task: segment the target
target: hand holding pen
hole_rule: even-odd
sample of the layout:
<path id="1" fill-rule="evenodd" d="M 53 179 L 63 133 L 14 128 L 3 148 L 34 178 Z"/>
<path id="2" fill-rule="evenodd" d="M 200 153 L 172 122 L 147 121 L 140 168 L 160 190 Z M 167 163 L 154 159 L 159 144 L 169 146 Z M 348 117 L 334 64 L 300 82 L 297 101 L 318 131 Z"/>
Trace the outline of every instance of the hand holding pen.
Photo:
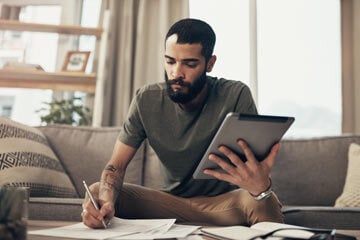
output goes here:
<path id="1" fill-rule="evenodd" d="M 95 209 L 99 211 L 99 207 L 92 194 L 90 190 L 85 181 L 83 181 L 84 186 L 89 197 Z M 107 226 L 105 222 L 103 218 L 102 220 L 101 220 L 104 227 L 106 230 Z"/>

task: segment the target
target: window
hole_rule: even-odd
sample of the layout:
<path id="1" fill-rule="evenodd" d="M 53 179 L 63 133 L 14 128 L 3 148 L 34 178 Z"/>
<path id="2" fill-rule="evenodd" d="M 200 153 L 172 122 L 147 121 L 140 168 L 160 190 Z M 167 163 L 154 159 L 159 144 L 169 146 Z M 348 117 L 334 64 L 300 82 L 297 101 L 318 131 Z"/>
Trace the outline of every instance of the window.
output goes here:
<path id="1" fill-rule="evenodd" d="M 58 38 L 57 34 L 26 32 L 4 31 L 0 33 L 2 43 L 0 48 L 3 52 L 0 56 L 0 68 L 6 63 L 11 62 L 36 63 L 43 67 L 43 69 L 50 71 L 55 71 L 55 66 L 56 54 Z M 26 6 L 21 8 L 19 20 L 23 22 L 43 23 L 54 24 L 59 24 L 61 15 L 61 6 Z M 43 51 L 45 45 L 47 51 Z"/>
<path id="2" fill-rule="evenodd" d="M 341 65 L 340 24 L 340 0 L 319 0 L 315 1 L 305 0 L 274 0 L 270 1 L 257 0 L 257 66 L 258 72 L 257 87 L 257 105 L 260 114 L 279 115 L 290 115 L 296 118 L 295 122 L 285 137 L 309 137 L 341 134 Z M 220 11 L 218 1 L 208 1 L 190 0 L 190 17 L 203 19 L 213 26 L 218 38 L 216 53 L 218 59 L 215 67 L 217 75 L 232 79 L 238 79 L 250 85 L 249 78 L 249 55 L 246 50 L 250 47 L 248 41 L 241 41 L 221 43 L 230 39 L 249 39 L 249 27 L 242 27 L 243 23 L 249 25 L 249 0 L 233 1 L 226 1 L 226 5 L 222 3 Z M 219 62 L 223 62 L 227 67 L 231 66 L 232 72 Z M 245 59 L 239 60 L 240 55 Z M 225 28 L 232 29 L 226 32 Z"/>
<path id="3" fill-rule="evenodd" d="M 100 12 L 99 9 L 101 9 L 101 0 L 83 0 L 81 23 L 82 26 L 91 27 L 97 27 L 99 24 L 99 16 Z M 91 51 L 93 52 L 96 41 L 96 37 L 94 36 L 87 36 L 81 35 L 79 41 L 79 50 L 84 51 Z M 91 54 L 87 65 L 87 69 L 88 73 L 92 68 L 93 70 L 93 62 L 94 54 Z"/>
<path id="4" fill-rule="evenodd" d="M 96 38 L 93 36 L 81 36 L 79 40 L 78 37 L 70 35 L 61 35 L 54 33 L 28 32 L 0 31 L 0 68 L 7 62 L 16 62 L 36 64 L 40 65 L 45 71 L 51 72 L 60 70 L 64 61 L 67 51 L 75 49 L 94 51 Z M 85 26 L 94 27 L 98 26 L 101 0 L 78 0 L 74 1 L 52 0 L 46 0 L 42 1 L 34 0 L 0 0 L 0 2 L 12 6 L 12 5 L 21 6 L 20 13 L 18 19 L 25 22 L 52 24 L 81 24 Z M 43 107 L 43 102 L 51 102 L 54 98 L 71 97 L 73 93 L 54 92 L 50 90 L 11 88 L 0 88 L 0 96 L 7 96 L 13 99 L 10 105 L 2 98 L 0 98 L 0 115 L 9 117 L 24 124 L 35 125 L 40 125 L 40 115 L 35 111 Z M 87 68 L 87 72 L 92 72 L 92 62 L 93 54 L 91 54 Z M 84 97 L 85 94 L 75 92 L 76 97 Z M 81 14 L 81 3 L 83 7 L 84 14 Z"/>
<path id="5" fill-rule="evenodd" d="M 240 80 L 246 83 L 249 83 L 249 13 L 249 5 L 248 1 L 240 0 L 227 0 L 221 3 L 217 0 L 190 0 L 190 17 L 201 19 L 210 24 L 215 32 L 217 37 L 214 53 L 217 57 L 217 61 L 210 75 L 235 80 Z"/>
<path id="6" fill-rule="evenodd" d="M 12 112 L 12 107 L 14 103 L 14 97 L 12 96 L 0 96 L 0 112 L 1 116 L 10 117 Z"/>
<path id="7" fill-rule="evenodd" d="M 53 34 L 33 32 L 26 32 L 2 31 L 0 34 L 0 67 L 6 64 L 13 62 L 36 64 L 40 65 L 45 71 L 55 71 L 57 62 L 56 61 L 57 51 L 59 38 L 58 34 Z M 42 107 L 42 102 L 51 102 L 53 91 L 49 90 L 29 89 L 22 89 L 0 88 L 0 95 L 12 98 L 12 103 L 4 106 L 0 116 L 6 116 L 25 124 L 36 125 L 40 125 L 40 116 L 35 112 Z M 57 5 L 31 5 L 21 7 L 19 18 L 20 21 L 27 22 L 59 24 L 61 19 L 61 6 Z M 4 99 L 0 99 L 0 105 L 6 104 Z"/>
<path id="8" fill-rule="evenodd" d="M 341 83 L 340 2 L 336 0 L 324 0 L 310 1 L 298 0 L 294 1 L 278 0 L 267 1 L 261 0 L 257 2 L 258 12 L 258 97 L 259 110 L 263 113 L 292 115 L 296 117 L 294 125 L 290 130 L 291 135 L 299 137 L 330 135 L 336 135 L 341 133 Z"/>

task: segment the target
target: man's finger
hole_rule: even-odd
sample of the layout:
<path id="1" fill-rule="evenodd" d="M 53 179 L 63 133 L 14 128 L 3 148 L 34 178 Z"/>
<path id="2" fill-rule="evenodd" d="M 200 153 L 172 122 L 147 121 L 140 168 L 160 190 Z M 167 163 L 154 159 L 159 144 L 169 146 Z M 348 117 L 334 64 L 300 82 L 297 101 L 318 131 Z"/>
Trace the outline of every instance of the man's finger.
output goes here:
<path id="1" fill-rule="evenodd" d="M 276 157 L 280 149 L 280 143 L 276 143 L 272 148 L 268 156 L 264 159 L 263 163 L 267 165 L 270 170 L 273 166 L 275 162 Z"/>
<path id="2" fill-rule="evenodd" d="M 254 155 L 252 151 L 249 147 L 244 140 L 240 140 L 239 139 L 238 144 L 241 148 L 246 157 L 246 160 L 250 162 L 251 163 L 258 163 L 258 161 Z"/>
<path id="3" fill-rule="evenodd" d="M 105 218 L 110 220 L 114 215 L 114 211 L 111 205 L 107 204 L 105 204 L 101 207 L 100 212 L 101 216 L 105 219 Z"/>
<path id="4" fill-rule="evenodd" d="M 225 155 L 231 162 L 234 166 L 239 167 L 245 167 L 244 162 L 238 155 L 231 150 L 225 146 L 220 146 L 219 149 L 219 151 Z"/>
<path id="5" fill-rule="evenodd" d="M 84 209 L 81 215 L 82 217 L 83 223 L 87 226 L 91 228 L 102 228 L 102 222 L 100 221 L 94 216 L 86 210 Z"/>

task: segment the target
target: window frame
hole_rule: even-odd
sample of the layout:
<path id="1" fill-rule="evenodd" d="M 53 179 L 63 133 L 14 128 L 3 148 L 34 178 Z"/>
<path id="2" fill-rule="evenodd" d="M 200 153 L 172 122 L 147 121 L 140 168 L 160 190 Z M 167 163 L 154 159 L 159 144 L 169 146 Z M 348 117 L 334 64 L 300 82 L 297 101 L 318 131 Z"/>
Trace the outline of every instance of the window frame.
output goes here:
<path id="1" fill-rule="evenodd" d="M 62 9 L 61 14 L 61 18 L 60 23 L 66 25 L 75 25 L 80 24 L 81 18 L 82 0 L 63 1 L 64 0 L 1 0 L 1 3 L 16 6 L 22 6 L 20 7 L 28 6 L 55 5 L 59 5 Z M 71 41 L 67 40 L 65 41 L 60 35 L 58 42 L 57 56 L 56 60 L 57 66 L 56 64 L 56 69 L 60 70 L 61 68 L 68 49 L 75 48 L 78 43 L 78 38 L 72 38 Z"/>

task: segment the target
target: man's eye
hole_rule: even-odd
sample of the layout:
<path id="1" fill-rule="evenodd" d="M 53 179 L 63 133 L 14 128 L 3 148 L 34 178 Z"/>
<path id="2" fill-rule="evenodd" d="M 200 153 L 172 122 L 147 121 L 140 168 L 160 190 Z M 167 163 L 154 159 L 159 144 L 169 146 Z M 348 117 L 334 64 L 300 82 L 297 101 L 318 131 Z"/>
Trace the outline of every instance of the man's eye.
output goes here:
<path id="1" fill-rule="evenodd" d="M 175 63 L 174 61 L 166 61 L 166 65 L 167 64 L 171 65 Z"/>
<path id="2" fill-rule="evenodd" d="M 197 66 L 197 64 L 191 63 L 187 63 L 186 65 L 191 68 L 196 68 Z"/>

